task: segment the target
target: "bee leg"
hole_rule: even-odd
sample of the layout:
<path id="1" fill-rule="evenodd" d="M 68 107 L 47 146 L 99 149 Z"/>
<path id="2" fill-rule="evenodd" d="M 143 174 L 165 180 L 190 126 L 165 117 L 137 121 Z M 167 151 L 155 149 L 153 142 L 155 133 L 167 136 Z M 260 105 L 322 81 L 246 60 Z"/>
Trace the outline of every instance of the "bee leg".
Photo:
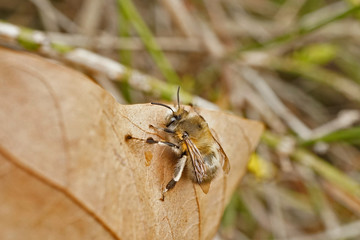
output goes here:
<path id="1" fill-rule="evenodd" d="M 179 146 L 173 143 L 165 141 L 157 141 L 150 137 L 146 139 L 146 143 L 151 144 L 156 144 L 163 145 L 171 147 L 178 149 L 179 149 Z"/>
<path id="2" fill-rule="evenodd" d="M 161 199 L 163 202 L 165 195 L 165 193 L 174 187 L 176 184 L 180 179 L 182 175 L 184 168 L 186 164 L 186 161 L 187 157 L 184 153 L 180 159 L 179 159 L 177 164 L 175 170 L 173 178 L 166 186 L 162 193 L 162 197 Z"/>
<path id="3" fill-rule="evenodd" d="M 163 145 L 171 147 L 175 149 L 179 149 L 180 147 L 177 145 L 173 143 L 165 141 L 159 141 L 155 140 L 151 137 L 144 139 L 133 137 L 130 135 L 126 135 L 125 138 L 126 141 L 133 140 L 145 142 L 149 144 L 156 144 Z"/>
<path id="4" fill-rule="evenodd" d="M 169 133 L 176 133 L 174 131 L 167 128 L 163 128 L 155 126 L 154 126 L 150 124 L 149 127 L 155 129 L 156 130 L 163 131 Z"/>

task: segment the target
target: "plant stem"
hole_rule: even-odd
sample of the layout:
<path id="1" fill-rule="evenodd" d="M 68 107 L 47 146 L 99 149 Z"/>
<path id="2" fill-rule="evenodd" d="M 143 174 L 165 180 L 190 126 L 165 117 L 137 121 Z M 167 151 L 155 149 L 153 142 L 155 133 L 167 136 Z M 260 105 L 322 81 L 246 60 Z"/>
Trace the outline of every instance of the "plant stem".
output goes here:
<path id="1" fill-rule="evenodd" d="M 345 191 L 350 194 L 356 197 L 360 198 L 360 184 L 327 162 L 323 159 L 315 155 L 309 151 L 304 148 L 297 147 L 290 155 L 293 159 L 309 167 L 322 177 Z M 262 139 L 269 147 L 275 148 L 282 142 L 282 138 L 268 131 L 263 133 Z"/>
<path id="2" fill-rule="evenodd" d="M 131 0 L 118 0 L 118 3 L 125 17 L 131 22 L 138 33 L 144 44 L 147 49 L 157 65 L 164 76 L 170 83 L 175 84 L 179 84 L 180 80 L 178 76 L 165 56 L 161 50 L 155 39 L 138 12 L 135 7 Z"/>
<path id="3" fill-rule="evenodd" d="M 357 5 L 338 14 L 330 17 L 313 25 L 314 26 L 301 26 L 297 29 L 293 31 L 274 38 L 262 43 L 261 42 L 249 45 L 241 48 L 236 51 L 236 55 L 244 51 L 253 50 L 257 49 L 256 50 L 268 48 L 288 42 L 289 42 L 295 39 L 313 32 L 325 26 L 338 20 L 342 19 L 359 11 L 360 9 L 360 5 Z"/>

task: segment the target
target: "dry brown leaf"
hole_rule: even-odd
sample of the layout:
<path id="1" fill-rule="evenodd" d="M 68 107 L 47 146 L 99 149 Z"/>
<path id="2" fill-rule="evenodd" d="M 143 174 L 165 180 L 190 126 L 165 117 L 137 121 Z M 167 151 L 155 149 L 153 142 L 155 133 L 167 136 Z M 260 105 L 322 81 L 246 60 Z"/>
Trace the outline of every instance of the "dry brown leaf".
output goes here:
<path id="1" fill-rule="evenodd" d="M 80 73 L 39 57 L 24 53 L 0 48 L 0 235 L 1 239 L 90 239 L 210 239 L 215 235 L 225 206 L 244 173 L 250 153 L 255 148 L 263 128 L 260 123 L 239 118 L 225 113 L 201 110 L 201 113 L 216 132 L 222 145 L 230 160 L 231 168 L 229 175 L 225 176 L 221 173 L 212 183 L 209 192 L 206 196 L 197 184 L 193 184 L 185 175 L 167 195 L 164 202 L 159 200 L 163 188 L 171 178 L 175 161 L 171 157 L 171 153 L 164 147 L 124 140 L 126 134 L 144 138 L 150 136 L 139 128 L 149 131 L 148 124 L 158 125 L 163 122 L 167 109 L 148 104 L 138 105 L 120 105 L 105 91 Z"/>

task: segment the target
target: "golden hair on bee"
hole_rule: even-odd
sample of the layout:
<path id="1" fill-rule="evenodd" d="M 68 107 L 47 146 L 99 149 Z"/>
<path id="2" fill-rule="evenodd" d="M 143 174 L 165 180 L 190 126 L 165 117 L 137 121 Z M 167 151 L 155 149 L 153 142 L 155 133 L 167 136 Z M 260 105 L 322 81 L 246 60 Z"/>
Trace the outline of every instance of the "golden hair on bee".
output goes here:
<path id="1" fill-rule="evenodd" d="M 150 125 L 150 127 L 156 130 L 165 132 L 165 139 L 161 140 L 155 140 L 151 137 L 145 140 L 147 144 L 157 144 L 170 147 L 175 153 L 178 158 L 173 177 L 166 186 L 163 192 L 162 201 L 164 198 L 164 194 L 175 186 L 180 179 L 186 167 L 192 181 L 199 184 L 205 194 L 209 191 L 211 180 L 212 182 L 221 167 L 226 174 L 230 171 L 229 161 L 223 149 L 214 136 L 205 119 L 192 108 L 188 111 L 184 107 L 180 105 L 180 100 L 179 96 L 180 86 L 177 91 L 177 110 L 165 104 L 152 102 L 151 104 L 168 108 L 171 112 L 165 119 L 165 125 L 161 127 Z"/>

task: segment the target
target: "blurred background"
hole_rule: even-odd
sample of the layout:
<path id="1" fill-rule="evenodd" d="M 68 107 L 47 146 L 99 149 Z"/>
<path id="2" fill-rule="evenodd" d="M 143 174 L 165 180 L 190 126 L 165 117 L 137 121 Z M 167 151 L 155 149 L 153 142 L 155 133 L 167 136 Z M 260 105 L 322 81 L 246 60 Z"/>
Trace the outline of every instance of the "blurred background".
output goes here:
<path id="1" fill-rule="evenodd" d="M 84 72 L 110 92 L 123 104 L 146 102 L 153 99 L 170 101 L 177 86 L 181 86 L 186 102 L 197 101 L 201 105 L 220 108 L 248 118 L 263 121 L 267 129 L 257 150 L 249 162 L 248 172 L 224 213 L 223 220 L 216 239 L 289 239 L 293 240 L 332 239 L 360 239 L 360 126 L 360 2 L 356 0 L 341 1 L 329 0 L 151 0 L 144 1 L 115 0 L 0 0 L 0 45 L 22 48 L 56 59 Z M 94 61 L 87 63 L 90 57 L 79 62 L 67 56 L 79 48 L 96 53 Z M 111 69 L 102 69 L 100 56 L 114 60 L 120 74 L 111 75 Z M 11 35 L 9 28 L 22 28 L 27 34 L 20 36 Z"/>

